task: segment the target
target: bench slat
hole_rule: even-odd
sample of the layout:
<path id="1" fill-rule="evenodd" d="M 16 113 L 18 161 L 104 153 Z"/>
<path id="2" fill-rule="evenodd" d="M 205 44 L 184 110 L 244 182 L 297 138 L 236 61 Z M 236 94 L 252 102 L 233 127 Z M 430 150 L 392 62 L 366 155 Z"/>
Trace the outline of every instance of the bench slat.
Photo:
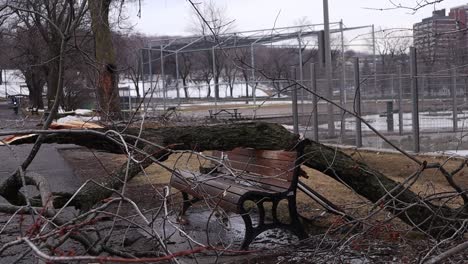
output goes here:
<path id="1" fill-rule="evenodd" d="M 171 183 L 177 182 L 178 185 L 183 187 L 187 186 L 191 188 L 195 188 L 199 185 L 209 185 L 233 193 L 241 195 L 249 191 L 258 191 L 268 193 L 275 193 L 288 191 L 287 190 L 290 185 L 283 181 L 276 181 L 276 183 L 265 184 L 261 182 L 258 182 L 258 177 L 249 175 L 244 175 L 241 177 L 235 178 L 231 175 L 219 174 L 208 175 L 204 174 L 200 174 L 196 175 L 196 180 L 194 180 L 193 173 L 185 171 L 181 171 L 178 173 L 182 176 L 173 176 L 171 179 Z"/>
<path id="2" fill-rule="evenodd" d="M 279 151 L 268 151 L 251 149 L 241 148 L 237 148 L 233 150 L 225 152 L 224 154 L 227 158 L 226 163 L 234 169 L 244 171 L 255 174 L 274 177 L 276 179 L 291 181 L 294 175 L 294 171 L 295 161 L 297 157 L 297 152 Z M 212 156 L 221 157 L 222 152 L 218 151 L 214 151 Z M 263 177 L 261 181 L 264 182 L 268 182 L 271 178 L 267 177 Z"/>
<path id="3" fill-rule="evenodd" d="M 234 193 L 230 192 L 226 192 L 226 196 L 221 195 L 224 193 L 224 189 L 215 187 L 207 184 L 192 185 L 188 183 L 183 179 L 178 176 L 173 175 L 171 182 L 171 186 L 183 192 L 185 192 L 195 197 L 203 198 L 207 202 L 213 206 L 218 205 L 223 208 L 227 209 L 234 212 L 238 212 L 237 203 L 240 199 L 241 195 Z"/>
<path id="4" fill-rule="evenodd" d="M 252 156 L 261 157 L 267 159 L 274 159 L 287 161 L 292 162 L 294 162 L 297 157 L 297 152 L 293 151 L 275 150 L 258 150 L 250 148 L 236 148 L 232 150 L 224 153 L 234 153 L 239 155 Z M 213 153 L 217 153 L 216 155 L 214 154 L 214 155 L 219 157 L 221 151 L 213 151 Z"/>

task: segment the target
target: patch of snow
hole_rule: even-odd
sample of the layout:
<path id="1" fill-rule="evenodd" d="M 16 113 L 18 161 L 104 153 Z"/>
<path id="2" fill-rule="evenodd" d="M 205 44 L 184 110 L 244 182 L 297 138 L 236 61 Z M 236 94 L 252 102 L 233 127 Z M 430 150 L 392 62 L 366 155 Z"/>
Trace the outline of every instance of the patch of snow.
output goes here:
<path id="1" fill-rule="evenodd" d="M 93 111 L 89 109 L 76 109 L 75 112 L 77 115 L 92 115 L 93 113 Z"/>
<path id="2" fill-rule="evenodd" d="M 200 84 L 189 82 L 188 85 L 188 94 L 190 98 L 206 98 L 208 90 L 206 83 Z M 135 98 L 137 94 L 136 92 L 135 83 L 130 79 L 124 78 L 119 83 L 119 87 L 129 87 L 131 96 Z M 233 85 L 233 98 L 238 98 L 246 96 L 246 85 L 237 83 Z M 162 88 L 163 84 L 161 80 L 158 81 L 154 80 L 152 85 L 153 89 L 153 98 L 162 98 L 164 97 Z M 219 83 L 219 94 L 220 98 L 225 98 L 230 96 L 229 86 L 224 83 Z M 147 92 L 150 87 L 150 82 L 146 80 L 144 84 L 140 81 L 138 85 L 141 97 Z M 168 88 L 166 98 L 177 98 L 177 92 L 175 88 L 175 84 L 169 84 Z M 263 89 L 269 89 L 263 84 L 260 89 L 258 86 L 255 90 L 255 95 L 258 97 L 265 97 L 269 95 Z M 185 98 L 185 93 L 180 82 L 179 89 L 179 94 L 180 98 Z M 210 85 L 212 98 L 214 95 L 214 82 L 212 81 Z M 128 91 L 120 91 L 120 96 L 128 96 Z M 248 88 L 249 96 L 251 96 L 253 89 L 249 84 Z M 150 97 L 150 93 L 146 97 Z"/>
<path id="3" fill-rule="evenodd" d="M 436 152 L 434 153 L 437 154 L 447 156 L 464 157 L 468 157 L 468 150 L 444 150 L 446 151 Z"/>
<path id="4" fill-rule="evenodd" d="M 9 95 L 14 94 L 21 94 L 28 95 L 29 93 L 28 89 L 24 87 L 26 86 L 26 85 L 23 74 L 18 70 L 6 69 L 8 70 L 3 70 L 1 71 L 3 83 L 0 86 L 0 97 L 5 97 L 5 90 Z"/>
<path id="5" fill-rule="evenodd" d="M 420 130 L 451 128 L 453 126 L 452 111 L 439 111 L 437 112 L 420 112 L 419 116 Z M 379 131 L 387 131 L 387 117 L 376 114 L 363 116 L 363 119 L 367 121 L 374 128 Z M 457 123 L 459 128 L 466 127 L 468 126 L 466 120 L 468 117 L 468 111 L 460 111 L 457 115 L 458 120 Z M 403 130 L 410 131 L 412 128 L 412 113 L 403 113 Z M 349 117 L 345 119 L 345 126 L 346 130 L 355 131 L 356 121 L 354 117 Z M 399 127 L 399 121 L 398 112 L 393 115 L 394 124 L 393 127 L 394 131 L 398 131 Z M 362 131 L 371 131 L 368 125 L 362 124 Z M 335 121 L 335 127 L 340 130 L 341 127 L 341 121 Z M 318 127 L 323 129 L 327 128 L 328 124 L 323 124 Z"/>
<path id="6" fill-rule="evenodd" d="M 61 124 L 66 123 L 79 121 L 80 122 L 95 122 L 100 120 L 100 118 L 96 116 L 92 117 L 78 116 L 76 116 L 69 115 L 58 119 L 57 122 L 57 123 Z"/>

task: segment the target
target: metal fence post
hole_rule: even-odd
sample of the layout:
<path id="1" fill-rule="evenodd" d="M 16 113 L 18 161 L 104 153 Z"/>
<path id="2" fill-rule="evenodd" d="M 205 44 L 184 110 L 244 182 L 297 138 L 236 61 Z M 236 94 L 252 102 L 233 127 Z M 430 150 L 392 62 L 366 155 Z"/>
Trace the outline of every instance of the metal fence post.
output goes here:
<path id="1" fill-rule="evenodd" d="M 164 63 L 164 54 L 163 45 L 161 45 L 160 49 L 161 49 L 160 53 L 161 61 L 161 77 L 162 81 L 163 97 L 163 109 L 166 110 L 166 87 Z"/>
<path id="2" fill-rule="evenodd" d="M 386 115 L 387 121 L 387 131 L 389 132 L 393 132 L 394 130 L 394 124 L 393 111 L 394 113 L 393 106 L 393 100 L 391 101 L 387 101 L 386 105 L 387 107 L 387 111 Z"/>
<path id="3" fill-rule="evenodd" d="M 6 70 L 7 72 L 6 68 L 3 72 L 4 72 L 4 82 L 5 94 L 5 98 L 8 98 L 8 94 L 7 81 L 7 74 Z"/>
<path id="4" fill-rule="evenodd" d="M 145 87 L 144 82 L 145 84 L 144 68 L 144 49 L 141 49 L 141 73 L 142 89 L 142 94 L 145 94 Z"/>
<path id="5" fill-rule="evenodd" d="M 292 106 L 293 126 L 293 131 L 295 134 L 299 134 L 298 115 L 297 95 L 297 85 L 295 84 L 291 86 L 292 90 Z M 297 78 L 296 77 L 297 72 L 296 68 L 292 68 L 291 72 L 292 72 L 291 78 L 292 77 L 293 77 L 295 82 Z"/>
<path id="6" fill-rule="evenodd" d="M 452 93 L 451 91 L 452 97 L 452 101 L 453 121 L 453 130 L 455 133 L 458 129 L 458 122 L 457 113 L 458 115 L 457 106 L 457 73 L 456 68 L 453 68 L 452 71 Z"/>
<path id="7" fill-rule="evenodd" d="M 130 86 L 126 86 L 128 87 L 128 92 L 129 92 L 128 96 L 129 102 L 129 117 L 131 116 L 132 112 L 132 103 L 131 90 Z"/>
<path id="8" fill-rule="evenodd" d="M 398 107 L 399 129 L 399 134 L 402 135 L 403 133 L 403 115 L 404 111 L 402 107 L 403 105 L 403 82 L 402 77 L 403 79 L 401 66 L 398 66 L 398 78 L 399 82 L 398 93 L 399 98 L 398 99 Z"/>
<path id="9" fill-rule="evenodd" d="M 419 107 L 418 88 L 417 69 L 416 50 L 414 47 L 410 47 L 410 67 L 412 99 L 412 127 L 413 135 L 414 149 L 415 153 L 420 152 L 420 142 L 419 111 Z"/>
<path id="10" fill-rule="evenodd" d="M 179 67 L 178 52 L 175 52 L 175 64 L 176 86 L 176 92 L 178 103 L 179 106 L 181 102 L 179 87 Z"/>
<path id="11" fill-rule="evenodd" d="M 425 103 L 425 99 L 426 81 L 426 76 L 424 75 L 423 74 L 420 78 L 420 85 L 418 85 L 418 94 L 419 92 L 421 96 L 420 100 L 421 110 L 424 111 L 425 109 L 424 107 Z"/>
<path id="12" fill-rule="evenodd" d="M 150 90 L 152 94 L 153 92 L 153 79 L 152 62 L 152 51 L 150 46 L 147 51 L 148 59 L 148 71 L 150 79 Z"/>
<path id="13" fill-rule="evenodd" d="M 326 87 L 326 91 L 327 99 L 333 101 L 333 94 L 332 65 L 332 61 L 330 41 L 330 34 L 329 15 L 328 0 L 323 0 L 323 7 L 324 27 L 325 65 Z M 328 137 L 331 138 L 335 137 L 334 108 L 332 104 L 328 103 L 327 105 L 328 119 Z"/>
<path id="14" fill-rule="evenodd" d="M 255 64 L 255 52 L 254 43 L 252 43 L 250 47 L 251 63 L 251 83 L 253 102 L 254 107 L 253 110 L 253 119 L 257 118 L 256 117 L 257 110 L 256 105 L 257 105 L 256 98 L 256 94 L 255 69 L 256 65 Z M 248 101 L 248 98 L 245 99 Z M 248 88 L 247 91 L 248 93 Z"/>
<path id="15" fill-rule="evenodd" d="M 356 57 L 354 61 L 354 75 L 355 97 L 355 102 L 354 109 L 355 107 L 355 112 L 360 118 L 361 116 L 361 96 L 360 85 L 359 64 L 359 58 Z M 360 119 L 356 117 L 356 147 L 360 148 L 361 146 L 362 148 L 362 134 L 361 121 Z"/>
<path id="16" fill-rule="evenodd" d="M 319 142 L 319 133 L 318 112 L 318 100 L 317 95 L 313 94 L 312 100 L 312 104 L 313 110 L 312 108 L 313 120 L 312 118 L 313 124 L 312 122 L 313 130 L 313 140 L 317 142 Z M 311 77 L 311 87 L 313 92 L 317 94 L 317 79 L 315 63 L 311 63 L 310 65 Z"/>
<path id="17" fill-rule="evenodd" d="M 303 63 L 302 44 L 301 32 L 298 35 L 298 42 L 299 66 L 299 83 L 302 85 L 304 85 L 304 80 Z M 301 114 L 303 117 L 304 113 L 304 89 L 301 89 Z"/>
<path id="18" fill-rule="evenodd" d="M 343 20 L 340 20 L 340 25 L 339 23 L 340 29 L 341 50 L 342 70 L 340 91 L 340 105 L 345 108 L 346 108 L 346 100 L 345 95 L 346 87 L 346 65 L 345 56 L 344 35 Z M 345 124 L 346 126 L 346 112 L 342 111 L 341 119 L 340 126 L 341 124 L 340 133 L 340 143 L 343 143 L 344 141 L 346 129 Z"/>
<path id="19" fill-rule="evenodd" d="M 211 54 L 212 58 L 212 75 L 213 73 L 212 79 L 214 83 L 214 90 L 215 96 L 214 95 L 215 108 L 216 113 L 218 110 L 218 106 L 219 88 L 219 80 L 218 83 L 215 79 L 217 74 L 216 65 L 215 48 L 213 45 Z"/>

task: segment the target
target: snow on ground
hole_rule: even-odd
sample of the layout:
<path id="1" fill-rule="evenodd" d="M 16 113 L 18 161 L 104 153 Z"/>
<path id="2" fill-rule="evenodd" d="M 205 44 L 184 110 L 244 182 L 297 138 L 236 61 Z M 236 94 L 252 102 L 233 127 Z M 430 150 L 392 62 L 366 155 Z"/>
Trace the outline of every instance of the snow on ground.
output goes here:
<path id="1" fill-rule="evenodd" d="M 151 86 L 149 81 L 145 81 L 145 83 L 139 82 L 138 84 L 141 96 L 145 95 L 144 94 L 150 87 L 154 87 L 153 97 L 159 98 L 163 98 L 162 81 L 153 81 L 153 85 Z M 208 88 L 205 83 L 198 85 L 192 82 L 188 83 L 188 93 L 190 98 L 206 98 L 208 90 Z M 246 96 L 246 88 L 245 84 L 233 84 L 233 97 L 237 98 Z M 129 87 L 131 92 L 131 96 L 134 97 L 136 96 L 136 91 L 134 82 L 129 79 L 124 79 L 119 82 L 119 87 Z M 230 91 L 228 85 L 224 84 L 219 84 L 219 97 L 224 98 L 230 96 Z M 177 98 L 177 92 L 175 89 L 175 84 L 170 84 L 168 88 L 167 94 L 167 98 Z M 261 97 L 268 96 L 268 94 L 262 90 L 266 88 L 257 88 L 255 93 L 257 97 Z M 180 84 L 179 92 L 181 98 L 185 98 L 185 94 L 181 82 Z M 211 82 L 211 96 L 214 97 L 214 82 Z M 121 96 L 125 95 L 128 96 L 128 92 L 121 91 Z M 252 88 L 249 84 L 249 97 L 252 93 Z M 146 96 L 149 97 L 149 94 Z"/>
<path id="2" fill-rule="evenodd" d="M 2 70 L 1 72 L 2 76 L 2 80 L 3 82 L 0 86 L 0 97 L 5 97 L 5 91 L 9 94 L 20 94 L 20 93 L 28 95 L 29 93 L 28 89 L 24 87 L 26 84 L 24 80 L 24 78 L 22 74 L 19 70 Z"/>
<path id="3" fill-rule="evenodd" d="M 99 117 L 95 116 L 94 117 L 84 116 L 75 116 L 69 115 L 58 119 L 57 122 L 57 123 L 61 124 L 66 123 L 72 123 L 77 121 L 80 122 L 96 122 L 100 120 Z"/>
<path id="4" fill-rule="evenodd" d="M 465 157 L 468 157 L 468 150 L 444 150 L 446 151 L 436 152 L 434 153 L 437 154 L 441 154 L 445 156 Z"/>
<path id="5" fill-rule="evenodd" d="M 287 100 L 281 101 L 279 101 L 257 100 L 255 105 L 259 106 L 260 105 L 287 105 L 292 103 L 293 102 Z M 190 109 L 191 107 L 198 106 L 211 106 L 215 105 L 215 104 L 214 100 L 210 102 L 204 102 L 202 103 L 200 102 L 188 104 L 182 104 L 179 106 L 183 109 Z M 245 102 L 241 101 L 220 101 L 222 102 L 217 102 L 217 105 L 245 105 L 246 107 L 250 107 L 254 105 L 253 101 L 250 101 L 249 104 L 245 104 Z"/>
<path id="6" fill-rule="evenodd" d="M 29 95 L 22 73 L 18 70 L 2 70 L 2 76 L 3 82 L 0 88 L 0 97 L 5 97 L 5 89 L 8 94 L 21 94 Z M 190 98 L 206 98 L 208 89 L 205 83 L 198 85 L 190 81 L 188 91 Z M 132 97 L 136 97 L 137 94 L 135 88 L 135 84 L 129 79 L 124 78 L 119 83 L 119 88 L 130 87 L 130 92 Z M 237 98 L 246 96 L 246 88 L 245 84 L 241 84 L 234 84 L 233 93 L 233 97 Z M 162 81 L 157 81 L 153 81 L 154 92 L 152 97 L 163 98 L 162 88 Z M 225 84 L 219 84 L 220 97 L 223 98 L 230 96 L 229 87 Z M 264 97 L 269 95 L 263 90 L 269 90 L 268 86 L 260 84 L 255 93 L 257 97 Z M 177 92 L 175 89 L 175 84 L 173 83 L 168 85 L 167 98 L 177 98 Z M 149 81 L 145 81 L 145 83 L 139 82 L 139 87 L 141 96 L 151 87 Z M 182 88 L 182 84 L 180 84 L 179 92 L 181 98 L 185 98 L 185 94 Z M 212 80 L 211 85 L 211 96 L 214 97 L 214 83 Z M 128 92 L 124 91 L 120 91 L 121 96 L 128 96 Z M 250 96 L 252 93 L 252 88 L 249 84 L 248 91 Z M 153 78 L 156 80 L 157 77 Z"/>
<path id="7" fill-rule="evenodd" d="M 440 111 L 438 112 L 421 112 L 419 115 L 420 130 L 439 129 L 443 129 L 452 128 L 453 124 L 451 111 Z M 387 117 L 374 114 L 363 116 L 363 119 L 367 121 L 374 128 L 379 131 L 387 131 Z M 468 127 L 468 111 L 464 111 L 457 113 L 458 121 L 457 123 L 459 128 Z M 412 130 L 412 113 L 403 113 L 403 130 Z M 355 130 L 355 123 L 356 121 L 354 117 L 349 117 L 345 119 L 345 126 L 346 130 Z M 399 120 L 398 113 L 393 114 L 394 124 L 394 130 L 397 131 L 399 127 Z M 341 127 L 341 121 L 335 121 L 335 127 L 339 130 Z M 372 131 L 364 124 L 362 124 L 362 131 Z M 328 124 L 323 124 L 318 127 L 323 129 L 327 128 Z"/>
<path id="8" fill-rule="evenodd" d="M 78 115 L 86 115 L 88 116 L 93 114 L 93 111 L 88 109 L 76 109 L 75 112 Z"/>

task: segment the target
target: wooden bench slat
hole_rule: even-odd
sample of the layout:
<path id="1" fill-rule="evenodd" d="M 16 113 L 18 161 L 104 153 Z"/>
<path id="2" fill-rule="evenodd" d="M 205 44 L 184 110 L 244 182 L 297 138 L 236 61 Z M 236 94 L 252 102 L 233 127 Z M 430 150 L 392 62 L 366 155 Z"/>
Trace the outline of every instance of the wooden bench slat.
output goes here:
<path id="1" fill-rule="evenodd" d="M 284 151 L 265 151 L 250 149 L 245 149 L 237 148 L 233 150 L 223 153 L 219 151 L 212 152 L 214 157 L 219 157 L 223 154 L 226 164 L 231 166 L 234 169 L 256 174 L 268 176 L 275 176 L 275 178 L 284 180 L 291 181 L 294 175 L 294 169 L 297 153 Z M 264 181 L 268 179 L 266 178 L 261 180 Z M 277 159 L 270 159 L 275 158 Z"/>
<path id="2" fill-rule="evenodd" d="M 274 177 L 277 179 L 285 180 L 291 180 L 294 173 L 294 164 L 290 164 L 284 167 L 280 166 L 273 167 L 275 164 L 270 161 L 264 160 L 249 160 L 244 161 L 237 159 L 239 158 L 231 157 L 235 159 L 230 158 L 226 161 L 226 165 L 230 166 L 235 169 L 248 172 L 257 174 L 262 175 Z"/>
<path id="3" fill-rule="evenodd" d="M 255 181 L 251 181 L 248 179 L 239 179 L 236 181 L 231 180 L 232 177 L 226 177 L 219 180 L 215 180 L 207 181 L 206 184 L 217 187 L 225 189 L 229 192 L 237 193 L 239 194 L 243 194 L 249 191 L 253 191 L 269 193 L 276 193 L 283 192 L 287 191 L 287 188 L 283 188 L 279 186 L 273 185 L 266 185 L 262 183 Z"/>
<path id="4" fill-rule="evenodd" d="M 269 182 L 269 184 L 265 184 L 262 182 L 258 182 L 257 177 L 247 175 L 235 179 L 231 176 L 225 175 L 221 177 L 218 177 L 218 174 L 213 174 L 216 176 L 206 175 L 200 174 L 196 176 L 198 182 L 192 181 L 191 179 L 193 174 L 185 171 L 180 171 L 181 176 L 173 176 L 171 181 L 176 181 L 179 186 L 183 187 L 187 186 L 208 185 L 233 193 L 241 195 L 249 191 L 258 191 L 268 193 L 272 193 L 287 192 L 288 184 L 283 181 L 276 181 L 276 183 Z M 180 179 L 182 177 L 188 177 L 188 180 Z"/>
<path id="5" fill-rule="evenodd" d="M 292 162 L 294 162 L 297 157 L 297 153 L 295 151 L 273 150 L 258 150 L 250 148 L 236 148 L 234 149 L 223 153 L 232 153 L 240 155 L 249 156 L 262 157 L 260 158 L 271 159 L 282 160 Z M 222 151 L 213 151 L 213 155 L 219 157 L 221 152 Z"/>
<path id="6" fill-rule="evenodd" d="M 286 160 L 279 160 L 269 159 L 262 157 L 249 156 L 241 155 L 234 153 L 229 152 L 225 155 L 225 159 L 233 160 L 241 162 L 250 163 L 254 163 L 260 165 L 268 166 L 272 168 L 275 168 L 284 170 L 288 170 L 294 167 L 294 161 Z"/>
<path id="7" fill-rule="evenodd" d="M 171 182 L 171 186 L 183 192 L 185 192 L 195 197 L 203 198 L 204 199 L 213 206 L 217 205 L 235 212 L 238 212 L 237 203 L 242 195 L 230 192 L 226 192 L 226 196 L 223 197 L 224 189 L 219 188 L 206 184 L 200 184 L 193 186 L 189 184 L 183 179 L 177 176 L 173 176 Z"/>

